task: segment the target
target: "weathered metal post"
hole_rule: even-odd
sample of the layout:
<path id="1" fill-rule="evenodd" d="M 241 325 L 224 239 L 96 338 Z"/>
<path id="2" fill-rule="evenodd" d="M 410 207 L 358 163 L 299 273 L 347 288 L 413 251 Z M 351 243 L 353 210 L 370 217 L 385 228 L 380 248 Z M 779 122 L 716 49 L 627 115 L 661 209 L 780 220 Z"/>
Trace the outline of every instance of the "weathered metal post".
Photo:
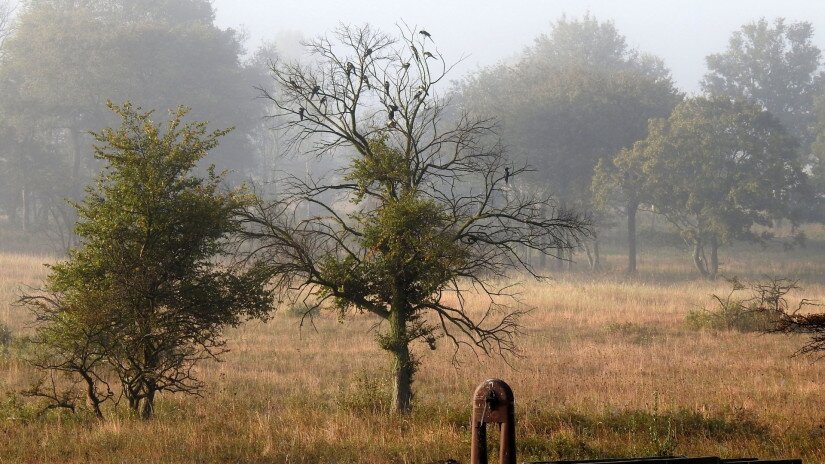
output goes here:
<path id="1" fill-rule="evenodd" d="M 487 440 L 486 425 L 493 423 L 500 424 L 500 464 L 516 464 L 515 417 L 514 399 L 511 387 L 502 380 L 491 379 L 482 383 L 475 391 L 473 397 L 473 410 L 471 428 L 472 432 L 471 453 L 471 464 L 488 464 Z"/>

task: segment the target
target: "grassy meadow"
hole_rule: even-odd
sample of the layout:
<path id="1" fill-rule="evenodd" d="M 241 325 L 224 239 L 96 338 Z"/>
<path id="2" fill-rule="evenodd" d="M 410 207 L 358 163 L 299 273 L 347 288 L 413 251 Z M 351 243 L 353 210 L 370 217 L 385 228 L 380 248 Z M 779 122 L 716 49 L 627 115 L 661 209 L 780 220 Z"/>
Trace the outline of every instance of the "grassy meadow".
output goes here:
<path id="1" fill-rule="evenodd" d="M 231 350 L 221 363 L 203 364 L 198 373 L 209 385 L 202 398 L 162 395 L 155 420 L 147 422 L 128 417 L 124 410 L 106 409 L 109 420 L 99 424 L 90 416 L 52 412 L 38 417 L 36 407 L 14 393 L 32 383 L 36 373 L 16 358 L 14 344 L 0 359 L 0 463 L 350 463 L 427 463 L 451 458 L 468 462 L 470 395 L 479 382 L 495 376 L 510 382 L 516 394 L 519 461 L 544 458 L 565 459 L 669 454 L 776 457 L 801 457 L 808 463 L 825 463 L 825 363 L 794 355 L 804 338 L 720 330 L 694 330 L 685 323 L 688 312 L 712 305 L 711 294 L 726 294 L 727 282 L 702 282 L 694 276 L 687 255 L 672 248 L 643 249 L 638 278 L 623 278 L 621 248 L 606 246 L 604 271 L 595 274 L 581 269 L 555 273 L 552 283 L 528 282 L 523 289 L 524 303 L 535 309 L 522 320 L 521 357 L 506 360 L 478 357 L 463 351 L 454 360 L 452 348 L 442 340 L 438 351 L 416 347 L 422 362 L 417 378 L 414 412 L 405 418 L 389 413 L 388 359 L 376 346 L 373 317 L 353 315 L 342 322 L 333 314 L 321 314 L 312 325 L 299 330 L 300 319 L 284 309 L 266 323 L 253 322 L 227 332 Z M 813 239 L 807 248 L 784 253 L 780 248 L 738 247 L 722 250 L 722 272 L 743 277 L 778 275 L 799 278 L 804 290 L 795 296 L 825 301 L 825 242 Z M 26 334 L 29 315 L 12 304 L 23 285 L 37 285 L 45 275 L 46 256 L 7 253 L 0 255 L 0 320 L 18 337 Z"/>

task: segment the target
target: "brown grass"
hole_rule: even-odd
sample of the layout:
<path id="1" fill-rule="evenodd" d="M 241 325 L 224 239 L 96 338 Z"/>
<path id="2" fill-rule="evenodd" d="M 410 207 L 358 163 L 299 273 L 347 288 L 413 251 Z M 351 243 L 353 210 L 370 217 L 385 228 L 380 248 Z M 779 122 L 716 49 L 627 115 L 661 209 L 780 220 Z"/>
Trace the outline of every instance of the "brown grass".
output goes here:
<path id="1" fill-rule="evenodd" d="M 662 452 L 696 455 L 802 457 L 808 462 L 825 462 L 825 363 L 815 363 L 809 358 L 792 357 L 802 340 L 786 336 L 689 331 L 684 321 L 688 311 L 710 304 L 710 294 L 726 292 L 726 284 L 694 281 L 685 262 L 647 257 L 640 279 L 625 280 L 610 273 L 593 277 L 585 273 L 561 274 L 550 284 L 529 284 L 525 289 L 525 302 L 536 309 L 523 322 L 522 357 L 508 363 L 462 353 L 457 367 L 445 342 L 435 353 L 417 347 L 423 362 L 417 378 L 415 412 L 407 418 L 387 413 L 389 388 L 385 380 L 387 359 L 374 343 L 373 318 L 354 315 L 341 324 L 334 315 L 321 315 L 314 328 L 298 329 L 299 320 L 282 312 L 267 323 L 250 323 L 228 332 L 232 350 L 222 363 L 203 365 L 199 372 L 210 386 L 202 398 L 163 396 L 156 419 L 147 423 L 129 417 L 122 411 L 107 410 L 112 419 L 101 425 L 89 418 L 55 414 L 36 419 L 28 406 L 13 405 L 14 392 L 32 380 L 30 368 L 12 359 L 0 360 L 0 438 L 0 462 L 68 462 L 154 463 L 429 462 L 450 457 L 466 463 L 469 449 L 469 395 L 484 378 L 499 377 L 511 383 L 517 396 L 519 459 L 646 455 Z M 41 257 L 0 255 L 0 321 L 25 334 L 26 314 L 10 304 L 20 284 L 35 285 L 44 274 Z M 753 253 L 734 264 L 756 275 L 776 269 L 813 277 L 824 268 L 801 252 L 791 263 Z M 803 296 L 825 301 L 825 286 L 808 279 Z M 607 256 L 607 267 L 621 267 L 621 256 Z M 654 281 L 648 277 L 654 270 L 666 277 Z"/>

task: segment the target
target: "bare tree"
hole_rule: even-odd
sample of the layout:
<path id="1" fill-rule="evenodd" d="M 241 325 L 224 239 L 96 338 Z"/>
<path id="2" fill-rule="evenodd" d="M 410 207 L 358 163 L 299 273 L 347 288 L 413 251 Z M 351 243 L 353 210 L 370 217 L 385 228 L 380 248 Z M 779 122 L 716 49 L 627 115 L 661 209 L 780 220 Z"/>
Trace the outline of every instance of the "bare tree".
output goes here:
<path id="1" fill-rule="evenodd" d="M 273 121 L 279 121 L 291 148 L 307 156 L 342 160 L 344 167 L 323 178 L 285 176 L 278 188 L 282 194 L 271 200 L 263 199 L 243 213 L 247 226 L 246 237 L 255 245 L 250 258 L 265 262 L 280 293 L 305 302 L 310 310 L 329 303 L 343 314 L 350 310 L 372 313 L 383 320 L 378 339 L 380 346 L 392 354 L 394 362 L 394 407 L 399 411 L 409 411 L 417 362 L 409 347 L 414 340 L 423 340 L 434 350 L 438 338 L 445 337 L 457 349 L 467 345 L 477 352 L 503 355 L 514 352 L 519 317 L 525 311 L 510 272 L 521 268 L 535 278 L 542 278 L 524 257 L 524 249 L 555 256 L 578 245 L 581 236 L 589 233 L 588 222 L 572 212 L 559 209 L 549 196 L 536 196 L 508 187 L 530 168 L 511 164 L 496 135 L 494 120 L 476 118 L 455 108 L 437 90 L 450 70 L 428 32 L 403 26 L 397 39 L 368 27 L 341 27 L 330 35 L 305 44 L 315 59 L 314 65 L 275 63 L 271 71 L 280 91 L 263 94 L 277 109 Z M 483 294 L 488 305 L 477 311 L 467 305 L 468 294 Z"/>

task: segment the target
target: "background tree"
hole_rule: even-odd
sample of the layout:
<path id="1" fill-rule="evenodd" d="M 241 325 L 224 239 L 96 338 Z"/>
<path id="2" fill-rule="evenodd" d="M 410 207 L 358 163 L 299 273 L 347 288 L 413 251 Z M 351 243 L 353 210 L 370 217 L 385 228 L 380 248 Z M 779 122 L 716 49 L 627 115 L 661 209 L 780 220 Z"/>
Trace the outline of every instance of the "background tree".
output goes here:
<path id="1" fill-rule="evenodd" d="M 239 34 L 230 29 L 221 29 L 214 24 L 214 11 L 208 0 L 171 1 L 167 0 L 32 0 L 21 9 L 15 31 L 6 41 L 4 58 L 0 67 L 0 101 L 8 124 L 14 128 L 17 141 L 27 145 L 21 157 L 31 160 L 49 175 L 17 169 L 2 172 L 1 179 L 13 172 L 26 177 L 16 182 L 17 194 L 8 196 L 4 206 L 10 216 L 16 216 L 28 200 L 35 217 L 45 217 L 40 212 L 64 203 L 63 198 L 79 199 L 83 187 L 100 165 L 90 156 L 92 140 L 87 132 L 110 123 L 111 115 L 104 110 L 104 102 L 132 100 L 150 108 L 170 108 L 185 100 L 191 104 L 197 117 L 224 127 L 235 126 L 237 130 L 226 136 L 214 159 L 219 168 L 231 168 L 242 174 L 245 169 L 255 167 L 248 133 L 264 114 L 254 100 L 254 86 L 265 78 L 258 68 L 245 66 L 240 59 L 244 53 Z M 69 229 L 74 218 L 68 215 Z"/>
<path id="2" fill-rule="evenodd" d="M 44 293 L 24 296 L 22 301 L 33 309 L 39 323 L 35 339 L 47 356 L 37 363 L 44 367 L 75 373 L 87 383 L 87 397 L 100 417 L 100 383 L 112 375 L 119 381 L 130 408 L 144 418 L 152 416 L 156 394 L 164 391 L 197 394 L 202 384 L 193 376 L 193 366 L 202 359 L 215 358 L 225 350 L 221 332 L 225 326 L 238 324 L 244 316 L 262 316 L 270 307 L 271 293 L 265 289 L 266 275 L 255 269 L 244 269 L 217 261 L 229 252 L 227 238 L 239 229 L 233 212 L 247 199 L 241 191 L 220 192 L 221 177 L 210 168 L 205 179 L 190 173 L 227 131 L 206 132 L 206 123 L 182 123 L 187 111 L 179 108 L 165 128 L 152 122 L 149 113 L 142 113 L 128 104 L 111 107 L 122 119 L 122 126 L 96 134 L 96 156 L 107 166 L 83 202 L 76 205 L 80 219 L 76 229 L 83 244 L 70 252 L 68 260 L 53 266 Z"/>
<path id="3" fill-rule="evenodd" d="M 726 52 L 710 55 L 706 58 L 708 71 L 702 82 L 702 89 L 710 95 L 744 99 L 752 103 L 760 105 L 778 118 L 791 134 L 798 139 L 801 152 L 806 156 L 813 140 L 815 123 L 814 100 L 821 90 L 820 68 L 822 51 L 812 41 L 814 32 L 812 24 L 808 22 L 787 23 L 781 18 L 776 19 L 772 25 L 763 18 L 755 22 L 747 24 L 732 34 Z"/>
<path id="4" fill-rule="evenodd" d="M 627 265 L 626 272 L 631 275 L 637 273 L 637 214 L 641 204 L 645 201 L 649 202 L 648 192 L 644 185 L 646 180 L 643 171 L 643 153 L 632 148 L 624 148 L 618 152 L 612 160 L 600 160 L 595 169 L 591 187 L 594 197 L 593 205 L 597 210 L 604 211 L 617 204 L 623 205 L 626 216 L 627 234 Z"/>
<path id="5" fill-rule="evenodd" d="M 601 22 L 589 15 L 579 19 L 563 18 L 556 22 L 549 33 L 538 38 L 516 63 L 499 65 L 480 72 L 463 83 L 461 90 L 463 104 L 476 111 L 502 117 L 502 137 L 515 155 L 537 168 L 528 180 L 550 189 L 563 203 L 589 210 L 593 208 L 591 185 L 595 166 L 602 160 L 609 160 L 622 149 L 645 137 L 649 119 L 668 116 L 681 97 L 662 61 L 631 48 L 612 22 Z M 636 211 L 625 207 L 634 205 L 612 203 L 607 206 L 625 209 L 629 219 Z"/>
<path id="6" fill-rule="evenodd" d="M 762 108 L 743 101 L 732 101 L 727 98 L 709 98 L 699 97 L 682 102 L 667 120 L 651 121 L 648 138 L 637 143 L 622 159 L 635 159 L 636 166 L 641 166 L 645 189 L 656 209 L 681 231 L 686 241 L 691 245 L 694 264 L 701 275 L 707 278 L 715 278 L 719 268 L 718 250 L 721 245 L 736 240 L 760 240 L 752 228 L 756 225 L 771 227 L 778 218 L 796 219 L 796 213 L 790 208 L 795 193 L 802 189 L 805 179 L 797 157 L 795 140 L 778 120 Z"/>
<path id="7" fill-rule="evenodd" d="M 505 188 L 528 171 L 525 166 L 510 163 L 496 139 L 492 121 L 461 114 L 447 119 L 448 103 L 438 94 L 449 69 L 426 30 L 404 30 L 397 39 L 371 29 L 343 27 L 332 35 L 309 42 L 309 50 L 317 60 L 315 66 L 279 63 L 272 71 L 282 93 L 268 94 L 292 135 L 293 146 L 307 156 L 348 159 L 344 169 L 324 179 L 285 179 L 279 198 L 262 202 L 247 211 L 248 237 L 254 241 L 255 257 L 269 268 L 276 288 L 316 307 L 329 303 L 344 315 L 350 308 L 376 315 L 386 323 L 377 341 L 393 358 L 394 407 L 403 412 L 411 407 L 412 383 L 417 364 L 410 343 L 423 339 L 432 349 L 441 335 L 457 346 L 469 346 L 487 353 L 512 353 L 520 308 L 512 285 L 499 279 L 518 267 L 539 278 L 534 269 L 516 251 L 523 246 L 546 255 L 572 247 L 587 230 L 587 224 L 574 214 L 557 208 L 549 197 L 531 196 Z M 490 306 L 480 312 L 466 306 L 466 296 L 473 292 L 481 293 Z"/>

